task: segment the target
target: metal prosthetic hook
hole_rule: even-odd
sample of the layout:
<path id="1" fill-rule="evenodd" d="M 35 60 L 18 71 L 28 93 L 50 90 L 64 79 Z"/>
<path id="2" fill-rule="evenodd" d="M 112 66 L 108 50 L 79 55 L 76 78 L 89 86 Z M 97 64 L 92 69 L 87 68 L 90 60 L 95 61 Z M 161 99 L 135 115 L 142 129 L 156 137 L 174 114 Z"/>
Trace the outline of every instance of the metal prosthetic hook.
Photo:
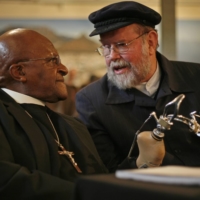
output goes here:
<path id="1" fill-rule="evenodd" d="M 191 118 L 188 118 L 182 115 L 178 115 L 179 109 L 179 107 L 181 103 L 185 96 L 183 95 L 184 94 L 180 95 L 172 101 L 173 103 L 173 101 L 177 102 L 177 105 L 175 105 L 176 108 L 173 115 L 171 114 L 167 115 L 167 109 L 164 110 L 163 117 L 164 115 L 166 119 L 167 117 L 171 123 L 172 120 L 181 122 L 189 126 L 189 130 L 194 133 L 199 137 L 200 137 L 200 126 L 197 120 L 197 118 L 200 118 L 200 114 L 199 116 L 196 111 L 191 112 L 190 115 Z M 170 105 L 171 102 L 165 106 L 166 109 L 166 106 Z"/>
<path id="2" fill-rule="evenodd" d="M 191 111 L 190 115 L 192 119 L 190 120 L 188 124 L 190 129 L 194 132 L 195 132 L 195 133 L 199 138 L 200 136 L 200 126 L 197 121 L 196 118 L 196 117 L 200 118 L 200 116 L 196 114 L 196 111 L 192 112 Z"/>
<path id="3" fill-rule="evenodd" d="M 156 121 L 157 125 L 157 127 L 153 130 L 152 135 L 152 136 L 154 139 L 159 141 L 163 139 L 164 135 L 164 131 L 166 130 L 170 130 L 170 129 L 173 124 L 172 120 L 178 116 L 179 108 L 182 101 L 185 97 L 185 96 L 186 95 L 182 94 L 178 96 L 177 97 L 167 104 L 166 104 L 163 112 L 163 116 L 162 114 L 159 119 L 157 117 L 154 111 L 149 115 L 153 116 Z M 167 114 L 168 114 L 169 107 L 170 107 L 173 106 L 174 108 L 174 114 L 169 115 L 172 116 L 169 118 Z"/>
<path id="4" fill-rule="evenodd" d="M 162 115 L 165 119 L 167 117 L 167 113 L 168 109 L 170 106 L 174 106 L 175 107 L 174 112 L 174 114 L 173 114 L 171 119 L 169 120 L 171 121 L 177 116 L 179 111 L 180 105 L 185 97 L 185 95 L 183 94 L 181 94 L 178 96 L 170 102 L 167 104 L 166 103 L 163 113 L 164 114 Z"/>
<path id="5" fill-rule="evenodd" d="M 155 129 L 153 130 L 151 134 L 152 138 L 158 141 L 161 141 L 165 135 L 164 132 L 166 130 L 170 130 L 170 129 L 173 124 L 172 120 L 173 121 L 178 121 L 183 123 L 189 126 L 190 131 L 195 133 L 196 135 L 200 137 L 200 126 L 197 121 L 196 119 L 197 117 L 200 118 L 200 115 L 198 115 L 197 116 L 196 111 L 190 113 L 190 117 L 192 118 L 188 118 L 178 114 L 179 113 L 179 109 L 182 102 L 185 97 L 185 95 L 183 94 L 181 94 L 175 98 L 170 102 L 166 104 L 162 115 L 159 118 L 157 117 L 155 112 L 150 113 L 149 117 L 147 118 L 139 129 L 135 134 L 135 136 L 129 152 L 128 157 L 130 158 L 136 142 L 137 141 L 137 137 L 140 133 L 145 124 L 153 117 L 155 120 L 157 124 Z M 173 114 L 169 113 L 169 108 L 172 108 L 170 107 L 174 107 L 174 111 Z"/>
<path id="6" fill-rule="evenodd" d="M 192 118 L 188 118 L 181 115 L 177 115 L 174 119 L 174 121 L 178 121 L 189 126 L 189 130 L 194 133 L 199 137 L 200 137 L 200 126 L 197 120 L 197 117 L 200 118 L 200 115 L 198 115 L 197 116 L 196 111 L 194 111 L 190 113 L 190 117 Z M 168 118 L 170 118 L 173 116 L 169 115 L 168 114 Z"/>

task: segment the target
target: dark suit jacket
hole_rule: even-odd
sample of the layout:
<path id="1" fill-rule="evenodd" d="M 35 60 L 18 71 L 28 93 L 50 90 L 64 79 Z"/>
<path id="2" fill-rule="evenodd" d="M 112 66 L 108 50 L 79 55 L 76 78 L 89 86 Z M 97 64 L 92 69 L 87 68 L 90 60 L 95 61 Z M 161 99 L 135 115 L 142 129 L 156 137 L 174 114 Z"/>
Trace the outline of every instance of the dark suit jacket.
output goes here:
<path id="1" fill-rule="evenodd" d="M 70 199 L 72 194 L 75 180 L 79 175 L 75 170 L 67 158 L 57 154 L 58 148 L 52 135 L 42 132 L 33 119 L 30 118 L 21 106 L 17 103 L 8 95 L 4 91 L 0 90 L 0 178 L 0 199 L 38 199 L 36 200 L 45 199 Z M 49 115 L 54 123 L 60 138 L 60 142 L 64 145 L 66 149 L 75 153 L 74 157 L 84 174 L 105 173 L 107 172 L 99 157 L 92 140 L 86 128 L 83 124 L 69 116 L 62 116 L 48 109 Z"/>
<path id="2" fill-rule="evenodd" d="M 160 85 L 155 98 L 154 99 L 135 89 L 124 90 L 120 90 L 107 81 L 107 75 L 106 75 L 96 82 L 86 87 L 79 92 L 76 97 L 76 107 L 80 118 L 87 126 L 96 146 L 102 160 L 110 171 L 114 171 L 118 166 L 127 156 L 135 134 L 139 128 L 152 111 L 155 111 L 158 117 L 163 113 L 164 106 L 180 94 L 185 94 L 186 96 L 181 105 L 179 114 L 189 117 L 189 113 L 193 111 L 200 111 L 200 64 L 170 61 L 157 52 L 157 59 L 162 71 L 162 77 Z M 200 166 L 200 138 L 188 131 L 188 126 L 174 121 L 171 131 L 167 131 L 164 138 L 165 146 L 167 152 L 162 165 L 175 164 L 194 166 Z M 154 119 L 151 119 L 142 130 L 152 130 L 156 127 L 156 123 Z M 134 155 L 138 157 L 138 149 L 137 146 L 134 150 Z M 173 108 L 170 112 L 173 113 Z"/>

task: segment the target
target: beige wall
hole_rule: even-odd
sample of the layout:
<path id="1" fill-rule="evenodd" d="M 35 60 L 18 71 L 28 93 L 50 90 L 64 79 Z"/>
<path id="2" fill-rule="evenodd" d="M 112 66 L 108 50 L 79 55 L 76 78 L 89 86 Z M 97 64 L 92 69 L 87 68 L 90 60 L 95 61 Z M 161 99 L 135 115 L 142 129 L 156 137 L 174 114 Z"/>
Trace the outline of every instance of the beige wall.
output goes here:
<path id="1" fill-rule="evenodd" d="M 0 8 L 1 6 L 0 18 L 22 18 L 37 19 L 41 18 L 46 19 L 52 18 L 57 19 L 62 19 L 69 18 L 74 19 L 87 18 L 89 13 L 102 7 L 106 5 L 118 1 L 110 0 L 36 0 L 38 1 L 24 0 L 19 1 L 17 0 L 0 0 Z M 176 19 L 200 19 L 200 0 L 176 0 Z M 138 0 L 138 2 L 142 3 L 160 12 L 160 0 Z"/>

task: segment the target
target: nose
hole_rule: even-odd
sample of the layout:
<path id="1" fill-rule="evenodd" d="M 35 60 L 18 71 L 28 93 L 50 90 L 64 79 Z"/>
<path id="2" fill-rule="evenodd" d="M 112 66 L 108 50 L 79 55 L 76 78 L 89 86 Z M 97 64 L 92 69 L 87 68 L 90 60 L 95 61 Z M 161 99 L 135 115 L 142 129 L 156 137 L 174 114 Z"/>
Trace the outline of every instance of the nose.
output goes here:
<path id="1" fill-rule="evenodd" d="M 120 58 L 121 58 L 120 52 L 119 54 L 117 47 L 116 49 L 114 45 L 111 49 L 110 47 L 110 53 L 107 57 L 106 55 L 106 58 L 112 61 L 117 60 Z"/>
<path id="2" fill-rule="evenodd" d="M 58 72 L 63 76 L 67 75 L 68 74 L 68 70 L 66 66 L 61 63 L 60 64 L 58 68 Z"/>

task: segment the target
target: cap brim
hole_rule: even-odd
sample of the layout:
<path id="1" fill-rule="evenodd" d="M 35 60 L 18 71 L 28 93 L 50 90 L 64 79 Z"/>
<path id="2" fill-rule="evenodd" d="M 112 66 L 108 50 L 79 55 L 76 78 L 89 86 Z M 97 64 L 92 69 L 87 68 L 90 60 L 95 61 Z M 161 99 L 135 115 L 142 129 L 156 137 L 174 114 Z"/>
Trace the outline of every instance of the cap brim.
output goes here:
<path id="1" fill-rule="evenodd" d="M 123 27 L 131 24 L 135 22 L 130 22 L 130 21 L 128 22 L 119 22 L 112 24 L 107 25 L 96 28 L 95 30 L 91 32 L 89 36 L 91 36 L 89 37 L 105 33 L 111 31 L 115 30 L 119 28 L 122 28 Z"/>

